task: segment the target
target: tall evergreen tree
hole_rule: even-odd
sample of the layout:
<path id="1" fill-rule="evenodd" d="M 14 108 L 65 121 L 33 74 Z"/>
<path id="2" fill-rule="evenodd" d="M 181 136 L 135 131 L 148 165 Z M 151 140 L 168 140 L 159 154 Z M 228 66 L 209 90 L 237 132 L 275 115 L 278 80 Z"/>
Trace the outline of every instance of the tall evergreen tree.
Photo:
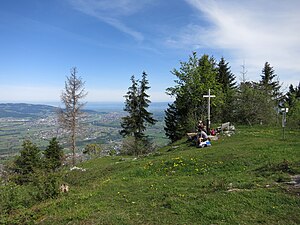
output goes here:
<path id="1" fill-rule="evenodd" d="M 277 104 L 282 94 L 280 91 L 281 86 L 280 85 L 278 80 L 274 80 L 277 76 L 273 68 L 268 62 L 266 62 L 262 71 L 260 83 L 260 85 L 265 92 L 274 100 L 275 100 Z"/>
<path id="2" fill-rule="evenodd" d="M 60 167 L 61 167 L 64 154 L 63 151 L 63 147 L 60 146 L 58 141 L 57 138 L 52 138 L 49 142 L 49 144 L 45 151 L 44 150 L 44 155 L 46 163 L 46 167 L 53 171 L 54 171 Z"/>
<path id="3" fill-rule="evenodd" d="M 279 105 L 282 100 L 283 99 L 282 94 L 280 91 L 281 86 L 280 86 L 278 78 L 275 80 L 277 76 L 273 68 L 268 62 L 266 62 L 263 67 L 262 72 L 260 83 L 260 88 L 263 93 L 264 97 L 263 99 L 263 103 L 259 109 L 261 115 L 264 115 L 262 120 L 263 120 L 267 123 L 274 123 L 278 121 L 278 113 L 276 117 L 276 110 L 279 106 Z M 273 115 L 272 117 L 269 116 Z"/>
<path id="4" fill-rule="evenodd" d="M 87 93 L 84 88 L 85 82 L 83 82 L 81 77 L 78 77 L 78 73 L 76 67 L 72 67 L 70 73 L 70 75 L 65 83 L 65 89 L 61 96 L 61 100 L 65 107 L 64 109 L 60 109 L 58 114 L 59 116 L 59 120 L 61 124 L 65 129 L 71 133 L 71 148 L 73 156 L 72 159 L 72 164 L 75 165 L 75 159 L 76 139 L 77 131 L 78 133 L 80 119 L 82 118 L 82 109 L 85 104 L 80 101 L 85 97 L 86 97 Z"/>
<path id="5" fill-rule="evenodd" d="M 165 126 L 164 128 L 166 136 L 173 142 L 174 142 L 180 139 L 184 134 L 184 132 L 182 128 L 181 130 L 180 119 L 180 115 L 176 106 L 176 102 L 175 102 L 171 104 L 168 104 L 168 108 L 165 111 Z"/>
<path id="6" fill-rule="evenodd" d="M 143 135 L 140 136 L 144 136 L 144 132 L 146 130 L 146 126 L 149 125 L 153 125 L 158 121 L 153 118 L 153 114 L 147 110 L 151 102 L 149 98 L 150 97 L 147 93 L 147 90 L 150 89 L 149 83 L 147 79 L 147 75 L 144 71 L 142 75 L 142 79 L 140 82 L 139 92 L 138 99 L 138 110 L 139 114 L 138 118 L 139 130 L 139 134 L 143 134 Z"/>
<path id="7" fill-rule="evenodd" d="M 29 140 L 25 140 L 22 145 L 22 149 L 20 152 L 20 156 L 18 156 L 14 162 L 14 165 L 12 169 L 15 174 L 17 175 L 16 178 L 16 182 L 20 184 L 22 184 L 30 182 L 33 174 L 35 170 L 41 167 L 41 163 L 40 152 L 39 148 Z"/>
<path id="8" fill-rule="evenodd" d="M 153 114 L 146 110 L 151 102 L 149 98 L 150 97 L 147 93 L 147 91 L 150 87 L 148 85 L 149 83 L 147 79 L 147 73 L 143 72 L 141 81 L 135 79 L 134 75 L 131 78 L 132 85 L 128 88 L 128 92 L 125 96 L 125 106 L 124 110 L 129 114 L 122 119 L 121 125 L 122 129 L 119 133 L 124 137 L 133 136 L 136 142 L 137 143 L 142 141 L 146 145 L 148 145 L 148 140 L 146 134 L 145 136 L 145 131 L 148 125 L 154 125 L 157 121 L 153 118 Z M 140 154 L 140 152 L 136 152 L 136 154 Z"/>
<path id="9" fill-rule="evenodd" d="M 293 85 L 290 85 L 289 90 L 286 95 L 285 99 L 285 103 L 284 107 L 288 107 L 289 108 L 289 112 L 287 113 L 288 119 L 288 124 L 293 127 L 300 127 L 300 81 L 298 85 L 294 89 Z"/>
<path id="10" fill-rule="evenodd" d="M 235 110 L 233 105 L 234 103 L 237 88 L 234 74 L 230 71 L 230 67 L 223 57 L 222 57 L 218 65 L 218 69 L 217 80 L 220 83 L 224 97 L 224 104 L 219 108 L 221 108 L 219 116 L 219 120 L 223 122 L 230 121 L 234 121 L 235 115 L 234 117 L 234 112 Z"/>
<path id="11" fill-rule="evenodd" d="M 289 90 L 286 94 L 285 99 L 286 104 L 288 104 L 285 106 L 292 108 L 294 106 L 295 102 L 295 101 L 299 99 L 300 101 L 300 81 L 298 85 L 298 87 L 297 85 L 294 89 L 294 86 L 292 84 L 289 86 Z"/>
<path id="12" fill-rule="evenodd" d="M 127 94 L 123 97 L 125 97 L 125 106 L 124 111 L 128 113 L 128 115 L 122 118 L 122 120 L 121 125 L 122 129 L 119 133 L 124 137 L 129 136 L 133 136 L 137 138 L 139 137 L 137 121 L 138 121 L 138 113 L 139 115 L 138 108 L 138 82 L 132 74 L 131 81 L 132 85 L 128 88 Z"/>

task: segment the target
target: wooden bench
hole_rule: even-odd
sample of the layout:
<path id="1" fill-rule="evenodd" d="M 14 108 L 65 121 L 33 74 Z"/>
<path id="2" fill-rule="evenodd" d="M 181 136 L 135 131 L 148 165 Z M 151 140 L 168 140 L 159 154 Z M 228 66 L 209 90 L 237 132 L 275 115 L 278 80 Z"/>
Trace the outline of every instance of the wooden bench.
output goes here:
<path id="1" fill-rule="evenodd" d="M 221 124 L 221 132 L 223 132 L 225 130 L 229 131 L 230 127 L 230 122 L 226 122 L 226 123 Z"/>

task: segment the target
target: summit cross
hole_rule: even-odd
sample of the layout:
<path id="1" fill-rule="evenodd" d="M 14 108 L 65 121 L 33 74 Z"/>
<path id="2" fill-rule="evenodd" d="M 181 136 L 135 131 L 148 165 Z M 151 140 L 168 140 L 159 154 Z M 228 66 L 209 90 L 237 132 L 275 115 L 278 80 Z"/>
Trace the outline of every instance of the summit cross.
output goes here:
<path id="1" fill-rule="evenodd" d="M 208 91 L 208 95 L 203 95 L 204 98 L 208 98 L 208 110 L 207 125 L 207 134 L 210 134 L 210 99 L 217 96 L 213 95 L 211 95 L 210 92 L 210 88 Z"/>

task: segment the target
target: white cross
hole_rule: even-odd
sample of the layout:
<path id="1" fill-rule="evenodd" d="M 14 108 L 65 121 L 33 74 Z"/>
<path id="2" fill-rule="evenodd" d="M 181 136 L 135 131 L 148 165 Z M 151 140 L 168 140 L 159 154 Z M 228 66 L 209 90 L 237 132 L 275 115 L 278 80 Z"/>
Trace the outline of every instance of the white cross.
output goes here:
<path id="1" fill-rule="evenodd" d="M 203 95 L 204 98 L 208 98 L 208 119 L 207 130 L 209 134 L 210 124 L 210 98 L 215 97 L 217 97 L 215 95 L 211 95 L 210 92 L 210 88 L 208 91 L 208 95 Z"/>

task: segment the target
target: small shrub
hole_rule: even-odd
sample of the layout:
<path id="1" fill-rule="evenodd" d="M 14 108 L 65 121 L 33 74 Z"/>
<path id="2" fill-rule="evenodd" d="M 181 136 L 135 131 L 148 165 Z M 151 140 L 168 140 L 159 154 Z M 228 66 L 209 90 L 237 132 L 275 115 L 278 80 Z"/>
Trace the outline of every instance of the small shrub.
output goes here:
<path id="1" fill-rule="evenodd" d="M 29 193 L 31 191 L 30 190 L 27 185 L 26 187 L 25 185 L 21 186 L 11 182 L 12 183 L 7 183 L 6 185 L 0 186 L 0 200 L 1 198 L 0 205 L 0 210 L 1 214 L 9 214 L 13 211 L 20 209 L 23 209 L 33 204 L 34 203 L 30 197 Z"/>
<path id="2" fill-rule="evenodd" d="M 121 153 L 124 154 L 131 155 L 135 155 L 137 156 L 147 154 L 155 151 L 155 148 L 151 142 L 147 139 L 146 138 L 142 139 L 137 139 L 133 137 L 128 137 L 124 139 L 122 145 L 122 149 Z"/>
<path id="3" fill-rule="evenodd" d="M 223 191 L 227 190 L 228 186 L 226 180 L 222 178 L 216 180 L 214 180 L 211 182 L 210 187 L 215 191 Z"/>
<path id="4" fill-rule="evenodd" d="M 35 176 L 31 185 L 33 189 L 32 196 L 36 201 L 41 201 L 46 199 L 53 198 L 57 197 L 59 194 L 59 184 L 60 179 L 58 175 L 54 173 L 47 173 L 43 171 L 35 172 Z"/>

